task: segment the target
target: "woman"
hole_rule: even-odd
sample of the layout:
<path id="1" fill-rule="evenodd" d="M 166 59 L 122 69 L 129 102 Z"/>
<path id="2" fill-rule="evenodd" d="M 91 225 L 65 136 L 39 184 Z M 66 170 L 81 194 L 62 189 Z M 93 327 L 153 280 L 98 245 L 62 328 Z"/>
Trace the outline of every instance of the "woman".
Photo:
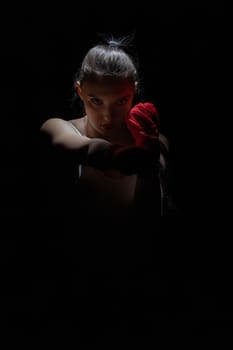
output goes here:
<path id="1" fill-rule="evenodd" d="M 158 257 L 163 245 L 155 244 L 161 218 L 166 214 L 167 192 L 167 163 L 168 143 L 166 137 L 159 132 L 159 116 L 156 108 L 152 103 L 139 101 L 139 79 L 137 66 L 133 57 L 127 52 L 128 38 L 116 39 L 111 38 L 91 48 L 87 53 L 75 78 L 74 84 L 76 97 L 82 102 L 84 113 L 82 117 L 67 119 L 53 117 L 45 121 L 41 127 L 41 138 L 46 146 L 41 153 L 42 164 L 47 160 L 47 167 L 43 165 L 42 188 L 42 203 L 46 214 L 56 216 L 56 221 L 52 216 L 50 235 L 55 235 L 56 239 L 60 238 L 59 234 L 62 229 L 62 241 L 60 249 L 53 247 L 52 253 L 57 255 L 50 260 L 57 262 L 57 256 L 64 250 L 61 266 L 68 264 L 67 268 L 58 268 L 59 281 L 61 280 L 62 297 L 54 301 L 54 308 L 60 307 L 64 298 L 63 313 L 79 326 L 83 336 L 92 337 L 95 332 L 100 333 L 99 329 L 115 327 L 123 318 L 130 319 L 130 327 L 135 327 L 135 322 L 139 322 L 141 328 L 142 314 L 138 313 L 143 303 L 139 301 L 140 297 L 137 292 L 121 302 L 119 288 L 127 295 L 127 275 L 130 271 L 155 259 L 164 261 L 164 257 Z M 122 309 L 118 314 L 114 312 L 114 302 L 118 302 Z M 67 308 L 71 314 L 67 316 Z"/>
<path id="2" fill-rule="evenodd" d="M 167 199 L 166 178 L 166 155 L 168 151 L 168 143 L 166 137 L 159 132 L 159 117 L 156 107 L 150 102 L 136 102 L 139 96 L 139 79 L 136 61 L 127 51 L 129 43 L 126 38 L 117 39 L 111 38 L 91 48 L 85 56 L 78 72 L 75 77 L 75 92 L 82 102 L 84 113 L 83 117 L 67 120 L 60 118 L 51 118 L 44 122 L 40 131 L 52 147 L 58 166 L 53 174 L 52 181 L 56 182 L 56 189 L 51 196 L 54 203 L 59 203 L 55 210 L 63 213 L 66 209 L 82 216 L 93 217 L 118 218 L 153 221 L 164 215 Z M 60 197 L 61 182 L 61 174 L 63 174 L 63 188 L 66 198 Z"/>

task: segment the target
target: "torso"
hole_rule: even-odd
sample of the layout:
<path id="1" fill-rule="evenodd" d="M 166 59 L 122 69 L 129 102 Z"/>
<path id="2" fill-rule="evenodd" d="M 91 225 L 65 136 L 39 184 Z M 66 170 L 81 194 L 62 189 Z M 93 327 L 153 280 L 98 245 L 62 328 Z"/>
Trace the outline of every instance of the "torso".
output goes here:
<path id="1" fill-rule="evenodd" d="M 81 201 L 81 212 L 86 213 L 92 213 L 96 216 L 125 216 L 131 213 L 131 209 L 133 202 L 135 189 L 137 181 L 137 175 L 126 176 L 117 171 L 109 171 L 104 173 L 94 168 L 86 166 L 77 165 L 75 177 L 78 184 L 79 194 Z M 160 171 L 161 189 L 162 197 L 164 197 L 166 190 L 167 164 L 167 156 L 165 153 L 169 152 L 169 146 L 167 138 L 162 133 L 160 136 L 161 149 L 160 160 Z M 78 119 L 74 119 L 69 121 L 75 129 L 80 135 L 86 136 L 86 122 L 85 117 Z"/>
<path id="2" fill-rule="evenodd" d="M 84 213 L 93 213 L 94 216 L 115 216 L 119 217 L 126 216 L 131 210 L 137 178 L 137 176 L 135 175 L 126 176 L 117 171 L 111 171 L 103 172 L 95 168 L 76 164 L 77 165 L 75 177 L 77 179 L 79 200 L 81 198 L 81 211 Z M 86 136 L 85 127 L 85 118 L 78 119 L 72 120 L 70 122 L 77 132 L 81 135 Z"/>

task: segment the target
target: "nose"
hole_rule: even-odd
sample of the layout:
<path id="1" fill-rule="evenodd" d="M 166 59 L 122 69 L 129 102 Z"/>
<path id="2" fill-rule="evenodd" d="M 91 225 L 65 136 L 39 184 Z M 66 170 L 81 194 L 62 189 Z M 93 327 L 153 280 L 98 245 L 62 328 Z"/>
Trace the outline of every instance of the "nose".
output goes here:
<path id="1" fill-rule="evenodd" d="M 113 114 L 114 116 L 113 109 L 109 107 L 106 107 L 104 111 L 103 112 L 103 117 L 104 121 L 109 122 L 113 119 Z"/>

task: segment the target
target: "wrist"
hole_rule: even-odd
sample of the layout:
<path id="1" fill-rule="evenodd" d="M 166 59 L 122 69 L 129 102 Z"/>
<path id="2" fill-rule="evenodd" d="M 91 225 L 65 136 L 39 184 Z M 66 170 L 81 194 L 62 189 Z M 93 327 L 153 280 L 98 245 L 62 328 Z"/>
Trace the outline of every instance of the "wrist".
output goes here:
<path id="1" fill-rule="evenodd" d="M 148 150 L 149 151 L 153 151 L 158 148 L 159 144 L 158 137 L 157 135 L 147 135 L 142 132 L 141 131 L 138 135 L 138 136 L 135 141 L 137 146 Z"/>

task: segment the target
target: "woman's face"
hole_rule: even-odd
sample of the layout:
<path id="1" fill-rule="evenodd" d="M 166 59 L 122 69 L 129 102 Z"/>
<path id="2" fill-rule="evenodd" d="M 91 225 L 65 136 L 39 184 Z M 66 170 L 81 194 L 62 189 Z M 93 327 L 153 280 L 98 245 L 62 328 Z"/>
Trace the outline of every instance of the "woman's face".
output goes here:
<path id="1" fill-rule="evenodd" d="M 125 124 L 125 119 L 128 112 L 131 107 L 135 93 L 135 86 L 126 79 L 106 78 L 95 78 L 97 79 L 87 80 L 81 86 L 77 83 L 77 91 L 84 104 L 85 111 L 87 116 L 87 125 L 89 133 L 94 137 L 110 135 L 119 131 Z"/>

